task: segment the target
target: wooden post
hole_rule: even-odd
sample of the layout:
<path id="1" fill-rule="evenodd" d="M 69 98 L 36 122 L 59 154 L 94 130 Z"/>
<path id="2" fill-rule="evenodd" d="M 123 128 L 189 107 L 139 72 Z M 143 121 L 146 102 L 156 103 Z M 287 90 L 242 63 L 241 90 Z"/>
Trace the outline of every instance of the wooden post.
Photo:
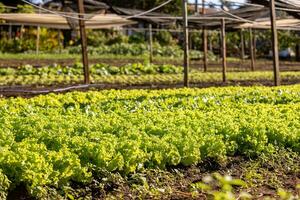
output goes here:
<path id="1" fill-rule="evenodd" d="M 222 58 L 222 30 L 221 29 L 223 28 L 220 28 L 220 34 L 219 32 L 218 37 L 219 51 L 218 61 L 219 63 Z"/>
<path id="2" fill-rule="evenodd" d="M 37 28 L 37 32 L 36 43 L 36 54 L 39 54 L 39 50 L 40 40 L 40 27 L 38 24 Z M 41 11 L 39 8 L 39 13 L 40 15 Z"/>
<path id="3" fill-rule="evenodd" d="M 37 26 L 37 30 L 36 41 L 36 53 L 38 56 L 39 52 L 40 38 L 40 26 Z"/>
<path id="4" fill-rule="evenodd" d="M 253 32 L 252 28 L 249 29 L 250 37 L 249 42 L 250 46 L 250 50 L 251 66 L 251 71 L 255 71 L 255 66 L 254 51 Z"/>
<path id="5" fill-rule="evenodd" d="M 21 25 L 20 30 L 20 40 L 23 40 L 23 35 L 24 25 Z"/>
<path id="6" fill-rule="evenodd" d="M 84 77 L 84 83 L 86 84 L 90 84 L 90 76 L 88 60 L 87 45 L 87 40 L 85 26 L 85 21 L 83 20 L 79 20 L 80 34 L 81 38 L 82 56 L 83 65 Z M 79 18 L 84 19 L 84 15 L 83 14 L 85 13 L 84 8 L 84 1 L 82 0 L 78 0 L 79 16 Z"/>
<path id="7" fill-rule="evenodd" d="M 188 37 L 189 43 L 189 49 L 193 49 L 192 35 L 193 34 L 189 31 Z"/>
<path id="8" fill-rule="evenodd" d="M 57 40 L 58 38 L 58 43 L 59 53 L 61 53 L 62 49 L 63 44 L 62 46 L 61 34 L 61 30 L 60 29 L 56 30 L 58 31 L 58 36 Z"/>
<path id="9" fill-rule="evenodd" d="M 211 32 L 207 33 L 209 34 L 209 39 L 210 37 L 209 42 L 209 49 L 212 53 L 213 49 L 213 45 L 212 34 Z"/>
<path id="10" fill-rule="evenodd" d="M 153 37 L 152 28 L 152 24 L 149 24 L 149 56 L 150 54 L 149 58 L 149 62 L 152 63 L 153 61 Z"/>
<path id="11" fill-rule="evenodd" d="M 189 71 L 189 39 L 188 22 L 188 12 L 187 10 L 188 0 L 182 0 L 183 16 L 183 23 L 184 41 L 184 85 L 185 87 L 189 87 L 189 79 L 188 75 Z"/>
<path id="12" fill-rule="evenodd" d="M 39 50 L 40 38 L 40 26 L 38 26 L 37 29 L 36 45 L 36 54 L 39 54 Z"/>
<path id="13" fill-rule="evenodd" d="M 202 33 L 203 47 L 203 62 L 204 72 L 207 72 L 208 61 L 207 57 L 208 55 L 208 48 L 207 31 L 205 25 L 202 30 L 204 31 L 202 31 L 203 35 Z M 203 15 L 206 14 L 205 5 L 205 0 L 202 0 L 202 13 Z"/>
<path id="14" fill-rule="evenodd" d="M 279 58 L 278 39 L 277 30 L 276 19 L 275 0 L 270 0 L 270 7 L 271 21 L 272 37 L 272 41 L 273 59 L 273 64 L 274 78 L 274 82 L 275 86 L 279 86 L 280 84 L 280 75 L 279 62 Z"/>
<path id="15" fill-rule="evenodd" d="M 257 48 L 256 43 L 256 38 L 257 34 L 256 36 L 256 30 L 253 30 L 253 51 L 254 65 L 256 69 L 256 55 L 257 49 L 256 46 Z"/>
<path id="16" fill-rule="evenodd" d="M 9 40 L 12 40 L 12 25 L 13 24 L 9 23 L 9 36 L 8 34 Z"/>
<path id="17" fill-rule="evenodd" d="M 298 61 L 299 63 L 300 59 L 300 45 L 298 44 L 296 44 L 296 61 Z"/>
<path id="18" fill-rule="evenodd" d="M 244 36 L 244 32 L 242 28 L 240 32 L 241 44 L 241 61 L 244 62 L 245 54 L 245 47 Z"/>
<path id="19" fill-rule="evenodd" d="M 222 72 L 222 76 L 224 84 L 226 81 L 227 83 L 226 71 L 227 73 L 227 57 L 226 53 L 227 55 L 226 44 L 226 23 L 224 17 L 221 21 L 221 30 L 222 46 L 222 68 L 223 66 Z"/>

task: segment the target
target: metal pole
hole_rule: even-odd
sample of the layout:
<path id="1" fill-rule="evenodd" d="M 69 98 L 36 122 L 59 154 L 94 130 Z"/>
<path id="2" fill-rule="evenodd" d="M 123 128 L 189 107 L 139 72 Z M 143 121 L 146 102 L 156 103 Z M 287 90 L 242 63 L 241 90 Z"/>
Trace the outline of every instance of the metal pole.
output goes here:
<path id="1" fill-rule="evenodd" d="M 149 60 L 151 64 L 153 61 L 153 37 L 152 28 L 152 24 L 149 24 L 149 53 L 150 55 Z"/>
<path id="2" fill-rule="evenodd" d="M 250 34 L 250 38 L 249 40 L 250 46 L 250 50 L 251 66 L 251 71 L 255 71 L 255 65 L 254 50 L 254 43 L 253 32 L 252 28 L 249 29 Z"/>
<path id="3" fill-rule="evenodd" d="M 188 23 L 188 12 L 187 10 L 188 0 L 182 0 L 183 17 L 183 21 L 184 45 L 184 85 L 185 87 L 189 87 L 189 81 L 188 77 L 189 69 L 189 40 Z"/>
<path id="4" fill-rule="evenodd" d="M 83 68 L 84 74 L 84 83 L 86 84 L 90 84 L 90 76 L 88 60 L 87 45 L 87 40 L 85 26 L 85 21 L 83 20 L 79 20 L 80 32 L 81 39 L 82 53 Z M 85 13 L 84 9 L 84 5 L 83 0 L 78 0 L 79 16 L 79 18 L 84 19 L 84 15 L 81 15 Z"/>
<path id="5" fill-rule="evenodd" d="M 272 37 L 272 41 L 273 59 L 273 64 L 274 78 L 274 82 L 275 86 L 279 86 L 280 84 L 280 75 L 279 62 L 279 58 L 278 41 L 277 29 L 276 20 L 276 15 L 275 4 L 275 0 L 270 0 L 270 5 L 271 21 Z"/>
<path id="6" fill-rule="evenodd" d="M 203 47 L 203 64 L 204 72 L 207 72 L 208 60 L 207 58 L 208 54 L 208 47 L 207 32 L 206 27 L 203 27 L 202 31 L 203 35 L 202 33 Z M 205 5 L 205 0 L 202 0 L 202 15 L 206 14 Z"/>
<path id="7" fill-rule="evenodd" d="M 222 46 L 222 68 L 223 66 L 222 72 L 222 76 L 224 84 L 226 81 L 227 83 L 226 71 L 227 73 L 227 58 L 226 51 L 227 53 L 226 46 L 226 23 L 224 17 L 221 21 L 222 26 L 221 30 Z"/>

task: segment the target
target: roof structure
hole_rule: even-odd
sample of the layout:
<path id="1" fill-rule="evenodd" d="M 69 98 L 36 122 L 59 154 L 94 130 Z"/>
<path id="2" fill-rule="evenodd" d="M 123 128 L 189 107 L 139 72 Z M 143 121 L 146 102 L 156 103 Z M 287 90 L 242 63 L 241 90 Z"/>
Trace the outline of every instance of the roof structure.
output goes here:
<path id="1" fill-rule="evenodd" d="M 197 16 L 189 19 L 189 26 L 192 28 L 199 28 L 204 26 L 208 29 L 215 29 L 221 27 L 221 18 L 226 18 L 226 28 L 229 29 L 254 28 L 257 29 L 271 29 L 270 15 L 269 5 L 269 0 L 258 0 L 259 4 L 264 6 L 249 5 L 241 7 L 237 9 L 226 11 L 220 9 L 219 12 L 215 13 Z M 288 12 L 288 17 L 277 19 L 277 28 L 283 30 L 300 30 L 300 2 L 298 0 L 297 3 L 292 5 L 293 0 L 287 1 L 276 0 L 276 5 L 278 9 L 282 12 Z M 255 0 L 251 1 L 251 2 L 256 4 Z M 294 12 L 298 10 L 299 12 Z"/>
<path id="2" fill-rule="evenodd" d="M 298 0 L 275 0 L 275 4 L 277 8 L 279 8 L 286 9 L 287 13 L 288 13 L 293 16 L 300 19 L 300 1 Z M 269 0 L 248 0 L 248 2 L 261 5 L 268 6 L 269 4 Z M 292 11 L 287 11 L 290 10 L 298 10 L 298 12 Z"/>
<path id="3" fill-rule="evenodd" d="M 0 19 L 4 20 L 6 25 L 8 23 L 15 25 L 22 25 L 39 26 L 58 29 L 70 29 L 69 23 L 68 22 L 66 18 L 53 14 L 25 14 L 16 13 L 12 14 L 0 14 Z M 91 17 L 90 20 L 86 21 L 86 28 L 89 29 L 98 29 L 111 28 L 118 27 L 126 25 L 134 24 L 136 22 L 129 20 L 125 19 L 117 15 L 113 14 L 96 14 Z"/>
<path id="4" fill-rule="evenodd" d="M 204 26 L 208 29 L 215 29 L 220 27 L 222 18 L 226 19 L 226 27 L 229 28 L 235 27 L 241 24 L 246 23 L 252 22 L 258 18 L 266 17 L 269 13 L 268 9 L 264 7 L 247 6 L 232 10 L 228 11 L 225 11 L 220 9 L 219 12 L 215 13 L 197 16 L 193 17 L 194 18 L 189 19 L 190 27 L 193 28 L 199 28 Z"/>
<path id="5" fill-rule="evenodd" d="M 276 21 L 277 27 L 277 29 L 282 30 L 300 30 L 300 19 L 298 19 L 290 17 L 291 18 L 283 19 L 279 19 Z M 235 28 L 242 29 L 250 28 L 257 29 L 270 29 L 271 27 L 271 23 L 269 18 L 263 18 L 255 20 L 255 23 L 244 23 L 235 27 Z"/>
<path id="6" fill-rule="evenodd" d="M 299 0 L 275 0 L 275 2 L 276 6 L 284 8 L 300 8 L 300 4 Z M 265 6 L 269 5 L 269 0 L 248 0 L 248 2 L 256 4 L 265 5 Z"/>
<path id="7" fill-rule="evenodd" d="M 45 7 L 56 7 L 56 9 L 60 9 L 60 10 L 64 11 L 68 10 L 69 11 L 73 10 L 74 12 L 78 12 L 78 10 L 77 3 L 73 3 L 75 2 L 71 0 L 53 0 L 48 2 L 43 5 Z M 109 9 L 110 7 L 105 3 L 101 1 L 97 0 L 84 0 L 84 4 L 85 12 L 88 13 L 96 13 L 100 11 Z"/>
<path id="8" fill-rule="evenodd" d="M 117 14 L 124 16 L 130 17 L 130 19 L 138 21 L 143 21 L 148 23 L 157 24 L 170 25 L 175 23 L 176 21 L 171 15 L 155 12 L 148 13 L 142 16 L 139 16 L 140 14 L 144 12 L 144 10 L 132 9 L 116 7 L 112 7 L 112 11 Z"/>
<path id="9" fill-rule="evenodd" d="M 43 4 L 43 8 L 48 8 L 52 10 L 66 12 L 73 17 L 75 18 L 67 18 L 66 19 L 69 25 L 72 29 L 76 29 L 79 25 L 79 21 L 75 19 L 73 19 L 78 18 L 78 14 L 79 12 L 77 3 L 73 3 L 75 2 L 71 0 L 53 0 Z M 90 15 L 86 15 L 85 18 L 88 19 L 92 18 L 94 14 L 104 14 L 110 7 L 105 3 L 101 1 L 97 0 L 83 0 L 85 13 L 91 14 Z"/>
<path id="10" fill-rule="evenodd" d="M 116 7 L 109 6 L 105 3 L 100 0 L 84 0 L 85 13 L 87 13 L 90 15 L 85 15 L 85 20 L 90 20 L 91 17 L 96 14 L 106 14 L 110 13 L 119 15 L 125 18 L 129 18 L 135 21 L 141 21 L 147 23 L 166 25 L 175 24 L 176 20 L 172 19 L 166 19 L 166 17 L 172 17 L 169 15 L 157 12 L 151 12 L 143 13 L 146 11 L 142 10 Z M 75 18 L 78 18 L 78 11 L 77 4 L 70 0 L 53 0 L 43 5 L 44 8 L 46 8 L 57 11 L 62 11 L 68 15 L 73 17 L 66 18 L 71 28 L 74 29 L 78 27 L 78 20 Z M 144 17 L 137 17 L 142 14 Z"/>
<path id="11" fill-rule="evenodd" d="M 182 22 L 182 16 L 177 17 L 157 12 L 146 12 L 142 10 L 116 7 L 111 7 L 99 0 L 84 0 L 84 5 L 87 12 L 85 17 L 87 28 L 108 28 L 132 24 L 136 21 L 141 21 L 147 23 L 166 25 L 173 25 Z M 248 0 L 249 3 L 261 5 L 264 6 L 250 6 L 250 5 L 239 7 L 241 8 L 226 11 L 219 8 L 217 12 L 213 12 L 203 15 L 197 14 L 193 16 L 189 16 L 189 27 L 197 29 L 204 27 L 208 29 L 216 29 L 220 27 L 222 18 L 226 19 L 226 29 L 248 28 L 269 29 L 270 25 L 269 19 L 270 13 L 268 6 L 269 4 L 269 0 Z M 69 17 L 55 16 L 51 14 L 28 14 L 24 15 L 20 14 L 4 14 L 0 15 L 0 19 L 4 19 L 6 21 L 15 24 L 36 25 L 54 28 L 68 29 L 70 27 L 74 29 L 78 28 L 78 17 L 77 4 L 70 0 L 54 0 L 44 5 L 47 8 L 52 8 L 58 12 L 62 12 Z M 285 19 L 281 19 L 277 22 L 278 26 L 278 29 L 287 29 L 300 30 L 300 0 L 276 0 L 276 8 L 280 8 L 287 12 L 291 17 Z"/>

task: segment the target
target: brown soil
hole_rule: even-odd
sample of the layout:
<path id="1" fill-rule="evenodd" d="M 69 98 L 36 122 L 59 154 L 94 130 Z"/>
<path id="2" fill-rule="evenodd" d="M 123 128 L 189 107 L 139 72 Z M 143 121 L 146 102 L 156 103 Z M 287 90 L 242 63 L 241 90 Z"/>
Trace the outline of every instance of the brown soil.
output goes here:
<path id="1" fill-rule="evenodd" d="M 226 161 L 218 162 L 211 160 L 205 160 L 198 165 L 190 167 L 181 166 L 165 170 L 149 169 L 126 176 L 116 173 L 102 172 L 98 175 L 99 179 L 95 179 L 90 185 L 83 185 L 72 183 L 70 194 L 76 199 L 88 196 L 95 200 L 106 199 L 174 199 L 178 200 L 189 199 L 212 199 L 209 193 L 204 191 L 198 190 L 196 197 L 192 190 L 192 184 L 202 182 L 204 177 L 217 173 L 224 175 L 230 175 L 235 179 L 240 179 L 246 182 L 247 186 L 243 187 L 234 187 L 234 193 L 246 192 L 252 195 L 253 199 L 263 199 L 270 197 L 278 199 L 277 192 L 278 188 L 282 188 L 294 195 L 300 195 L 300 191 L 296 187 L 300 182 L 300 173 L 299 169 L 300 163 L 300 158 L 298 154 L 294 153 L 288 153 L 284 150 L 279 150 L 276 156 L 265 158 L 257 158 L 251 159 L 239 156 L 229 157 Z M 31 199 L 24 188 L 19 187 L 15 190 L 10 192 L 8 199 L 24 199 L 29 200 Z M 210 185 L 215 191 L 220 191 L 220 186 L 218 182 L 212 182 Z"/>
<path id="2" fill-rule="evenodd" d="M 218 173 L 222 175 L 230 175 L 236 179 L 243 179 L 246 183 L 248 187 L 240 188 L 238 187 L 234 189 L 235 194 L 242 191 L 250 193 L 256 199 L 262 199 L 262 197 L 277 197 L 277 189 L 283 188 L 297 196 L 300 191 L 296 189 L 297 184 L 300 184 L 300 173 L 299 169 L 300 163 L 300 159 L 298 154 L 286 154 L 286 152 L 280 150 L 277 156 L 264 160 L 259 158 L 251 159 L 239 156 L 233 157 L 229 157 L 226 161 L 220 162 L 221 161 L 206 160 L 196 166 L 188 167 L 181 166 L 174 168 L 170 168 L 166 171 L 156 170 L 149 170 L 127 177 L 125 181 L 122 177 L 111 177 L 111 183 L 109 180 L 105 188 L 94 193 L 93 199 L 100 199 L 111 195 L 117 197 L 121 195 L 127 199 L 133 199 L 137 197 L 144 199 L 207 199 L 209 195 L 205 192 L 201 192 L 195 197 L 191 191 L 191 184 L 201 182 L 205 176 L 210 175 L 214 173 Z M 151 192 L 151 188 L 160 189 L 165 192 L 155 193 Z M 214 183 L 210 185 L 216 190 L 220 190 L 218 183 Z M 277 163 L 272 163 L 272 159 L 277 159 Z M 146 181 L 147 186 L 143 187 L 144 181 Z M 141 187 L 135 188 L 134 185 L 140 185 Z M 249 176 L 250 171 L 253 175 L 253 177 Z M 170 191 L 166 192 L 169 187 Z"/>
<path id="3" fill-rule="evenodd" d="M 45 94 L 52 93 L 64 93 L 72 91 L 85 91 L 92 90 L 96 91 L 100 90 L 117 89 L 121 90 L 122 89 L 132 90 L 133 89 L 162 89 L 183 88 L 183 84 L 164 84 L 166 83 L 159 84 L 147 83 L 135 85 L 108 84 L 100 84 L 82 85 L 79 83 L 74 85 L 65 85 L 43 86 L 29 86 L 31 85 L 23 86 L 4 86 L 0 87 L 0 96 L 7 97 L 32 97 Z M 268 80 L 262 81 L 254 81 L 230 81 L 226 83 L 218 82 L 213 82 L 191 83 L 190 86 L 192 88 L 204 88 L 215 87 L 238 86 L 273 86 L 273 82 Z M 282 80 L 282 85 L 290 85 L 299 84 L 300 80 L 298 79 L 293 80 L 289 79 L 290 80 Z"/>

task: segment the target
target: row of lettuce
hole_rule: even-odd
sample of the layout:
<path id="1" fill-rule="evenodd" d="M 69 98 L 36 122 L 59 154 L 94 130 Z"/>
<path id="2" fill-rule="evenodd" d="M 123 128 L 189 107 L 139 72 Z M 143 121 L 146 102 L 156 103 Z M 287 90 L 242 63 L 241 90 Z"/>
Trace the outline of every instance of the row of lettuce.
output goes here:
<path id="1" fill-rule="evenodd" d="M 90 67 L 91 79 L 92 83 L 97 84 L 117 84 L 128 85 L 161 84 L 181 84 L 183 77 L 183 67 L 169 64 L 151 64 L 146 62 L 144 63 L 139 63 L 127 64 L 119 66 L 114 66 L 110 64 L 99 63 L 95 64 Z M 26 65 L 15 68 L 0 68 L 0 85 L 4 86 L 9 85 L 40 85 L 75 84 L 81 83 L 83 80 L 83 71 L 82 64 L 78 63 L 71 66 L 55 65 L 40 67 L 35 67 L 31 65 Z M 228 72 L 227 75 L 228 80 L 237 82 L 250 81 L 257 82 L 273 80 L 273 74 L 269 71 L 261 71 L 257 72 Z M 190 83 L 213 83 L 222 82 L 222 76 L 221 72 L 210 72 L 204 73 L 197 69 L 190 69 Z M 281 78 L 285 81 L 292 82 L 296 82 L 300 80 L 300 72 L 281 72 Z"/>
<path id="2" fill-rule="evenodd" d="M 91 83 L 94 84 L 117 85 L 127 86 L 138 85 L 179 85 L 183 83 L 183 73 L 177 73 L 177 71 L 181 71 L 183 69 L 165 65 L 164 66 L 155 68 L 149 68 L 149 71 L 136 69 L 135 71 L 124 68 L 113 70 L 115 69 L 110 69 L 106 70 L 105 68 L 99 69 L 99 74 L 95 73 L 91 73 Z M 32 86 L 66 85 L 73 84 L 79 84 L 83 82 L 82 69 L 78 70 L 63 68 L 46 71 L 41 70 L 37 73 L 34 69 L 32 72 L 27 71 L 21 72 L 17 72 L 19 74 L 24 73 L 24 75 L 17 75 L 16 70 L 12 70 L 9 75 L 0 75 L 0 86 L 16 86 L 20 85 L 25 86 L 29 85 Z M 241 84 L 252 84 L 271 83 L 273 79 L 273 73 L 267 71 L 265 72 L 229 72 L 227 75 L 228 83 Z M 190 84 L 218 84 L 222 83 L 222 76 L 221 72 L 212 72 L 206 73 L 195 70 L 192 70 L 189 75 Z M 300 83 L 300 72 L 281 72 L 281 78 L 284 83 Z M 115 76 L 111 74 L 115 72 Z"/>
<path id="3" fill-rule="evenodd" d="M 101 76 L 110 75 L 131 75 L 154 74 L 177 74 L 183 72 L 183 68 L 181 67 L 169 64 L 159 64 L 141 63 L 137 63 L 127 64 L 120 66 L 114 66 L 110 64 L 98 63 L 99 64 L 94 64 L 90 66 L 90 73 L 96 75 L 103 75 Z M 53 65 L 41 67 L 35 67 L 31 65 L 25 65 L 15 68 L 0 68 L 0 75 L 4 76 L 7 75 L 14 75 L 18 76 L 35 75 L 43 76 L 48 75 L 83 75 L 83 68 L 81 63 L 77 63 L 71 66 L 64 66 L 55 64 Z"/>
<path id="4" fill-rule="evenodd" d="M 255 157 L 265 153 L 271 153 L 280 148 L 290 149 L 295 152 L 300 152 L 300 85 L 280 88 L 266 88 L 258 87 L 250 88 L 194 89 L 189 89 L 154 91 L 141 90 L 125 91 L 107 91 L 82 93 L 78 92 L 61 95 L 53 95 L 41 96 L 30 99 L 1 99 L 0 104 L 0 191 L 3 198 L 8 191 L 21 184 L 25 185 L 31 195 L 40 198 L 47 196 L 49 191 L 55 189 L 61 191 L 71 183 L 84 184 L 90 183 L 93 179 L 104 178 L 98 175 L 104 170 L 111 172 L 118 172 L 124 175 L 151 168 L 164 168 L 181 165 L 188 166 L 199 164 L 208 159 L 220 162 L 226 160 L 228 156 L 244 156 Z"/>

